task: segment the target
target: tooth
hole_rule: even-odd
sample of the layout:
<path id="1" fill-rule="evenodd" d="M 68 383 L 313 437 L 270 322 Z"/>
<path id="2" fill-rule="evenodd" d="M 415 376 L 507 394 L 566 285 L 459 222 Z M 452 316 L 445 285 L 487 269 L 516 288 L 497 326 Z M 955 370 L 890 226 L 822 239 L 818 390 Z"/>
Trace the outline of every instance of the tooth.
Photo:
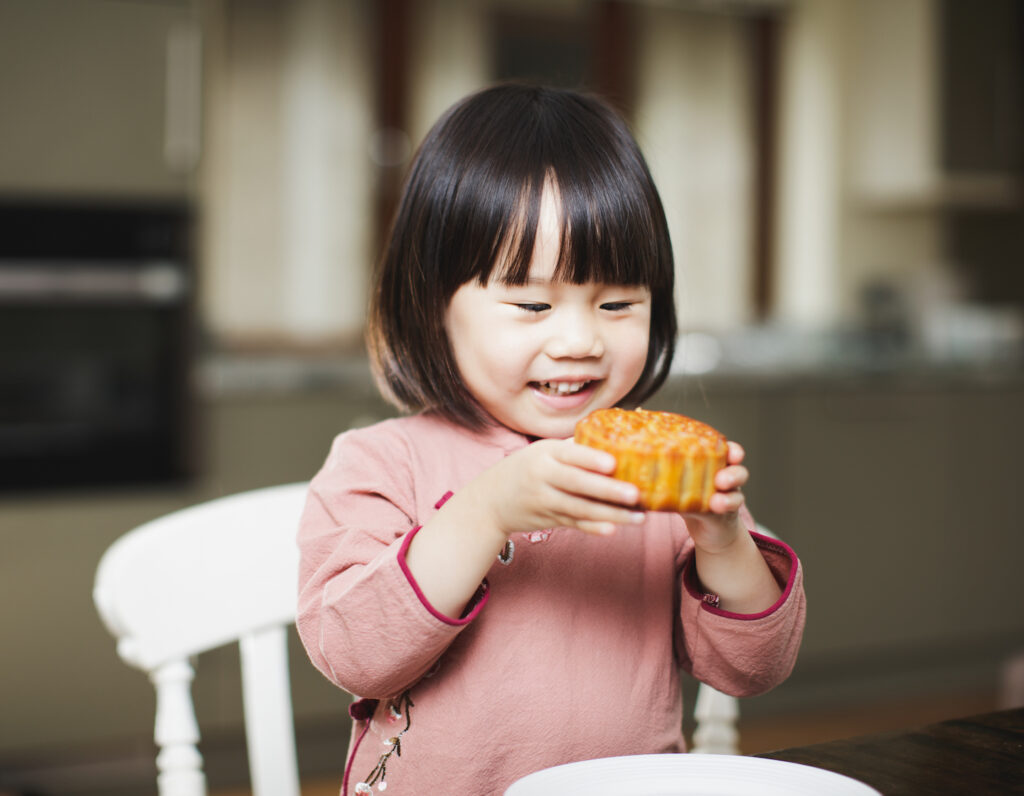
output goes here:
<path id="1" fill-rule="evenodd" d="M 574 394 L 580 391 L 589 383 L 585 381 L 579 382 L 556 382 L 544 381 L 538 383 L 539 387 L 546 392 L 557 395 L 565 395 Z"/>

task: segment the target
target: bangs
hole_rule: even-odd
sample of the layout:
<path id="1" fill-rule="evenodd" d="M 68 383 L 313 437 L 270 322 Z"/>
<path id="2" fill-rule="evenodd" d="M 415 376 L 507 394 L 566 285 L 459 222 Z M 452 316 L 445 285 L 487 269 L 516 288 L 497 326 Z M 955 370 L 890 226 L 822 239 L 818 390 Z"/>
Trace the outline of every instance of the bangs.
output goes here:
<path id="1" fill-rule="evenodd" d="M 623 181 L 601 185 L 600 174 L 588 174 L 585 182 L 560 173 L 553 166 L 540 179 L 534 178 L 525 183 L 506 219 L 510 219 L 497 233 L 487 267 L 476 276 L 484 285 L 492 277 L 507 285 L 523 285 L 527 283 L 537 237 L 541 205 L 545 190 L 549 190 L 559 212 L 559 252 L 554 274 L 555 281 L 576 284 L 594 282 L 617 285 L 643 285 L 652 289 L 662 282 L 656 223 L 644 198 L 630 197 L 620 189 Z"/>

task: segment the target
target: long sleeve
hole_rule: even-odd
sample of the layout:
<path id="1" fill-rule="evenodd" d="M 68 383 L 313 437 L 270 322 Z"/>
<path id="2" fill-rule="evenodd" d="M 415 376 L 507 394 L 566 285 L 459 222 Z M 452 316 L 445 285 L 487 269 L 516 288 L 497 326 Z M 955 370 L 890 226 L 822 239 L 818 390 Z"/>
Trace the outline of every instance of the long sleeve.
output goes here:
<path id="1" fill-rule="evenodd" d="M 680 602 L 681 636 L 677 641 L 677 652 L 684 666 L 698 679 L 724 692 L 737 696 L 752 696 L 766 692 L 786 679 L 795 664 L 802 637 L 806 613 L 806 599 L 803 588 L 803 572 L 796 554 L 784 543 L 755 532 L 750 532 L 783 593 L 775 604 L 757 614 L 737 614 L 717 608 L 712 597 L 701 592 L 694 563 L 692 542 L 687 542 L 681 562 L 681 591 Z"/>
<path id="2" fill-rule="evenodd" d="M 359 696 L 380 697 L 395 695 L 423 676 L 480 608 L 482 600 L 463 618 L 446 618 L 426 604 L 404 564 L 404 550 L 419 521 L 409 468 L 410 452 L 403 449 L 404 440 L 398 435 L 368 435 L 352 431 L 337 437 L 324 468 L 312 481 L 298 536 L 301 556 L 297 629 L 314 664 L 336 685 Z"/>

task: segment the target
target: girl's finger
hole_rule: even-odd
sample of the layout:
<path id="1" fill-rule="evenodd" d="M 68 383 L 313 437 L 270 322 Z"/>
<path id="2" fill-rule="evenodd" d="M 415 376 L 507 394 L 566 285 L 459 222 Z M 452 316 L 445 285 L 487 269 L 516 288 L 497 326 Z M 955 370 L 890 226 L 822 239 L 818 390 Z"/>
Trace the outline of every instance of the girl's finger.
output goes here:
<path id="1" fill-rule="evenodd" d="M 746 484 L 749 478 L 749 471 L 744 467 L 740 465 L 734 465 L 722 469 L 716 473 L 714 481 L 716 489 L 723 492 L 736 491 Z"/>
<path id="2" fill-rule="evenodd" d="M 739 443 L 732 441 L 727 441 L 727 463 L 730 465 L 736 465 L 741 463 L 745 456 L 745 450 Z"/>
<path id="3" fill-rule="evenodd" d="M 608 474 L 614 472 L 616 465 L 615 457 L 610 453 L 581 445 L 569 440 L 566 445 L 559 447 L 557 455 L 562 462 L 593 471 Z"/>
<path id="4" fill-rule="evenodd" d="M 593 500 L 630 507 L 639 501 L 639 489 L 633 484 L 615 479 L 591 470 L 570 464 L 570 466 L 553 468 L 548 477 L 548 483 L 563 492 Z"/>
<path id="5" fill-rule="evenodd" d="M 598 523 L 611 523 L 619 525 L 633 525 L 642 523 L 645 517 L 643 512 L 608 504 L 569 494 L 562 496 L 552 510 L 559 524 L 572 527 L 579 527 L 581 522 Z"/>
<path id="6" fill-rule="evenodd" d="M 741 508 L 744 502 L 744 497 L 742 493 L 738 491 L 728 492 L 729 493 L 719 492 L 714 494 L 709 501 L 709 509 L 711 513 L 718 514 L 728 514 L 736 512 Z"/>
<path id="7" fill-rule="evenodd" d="M 599 522 L 582 520 L 575 525 L 577 529 L 585 533 L 606 536 L 614 533 L 617 527 L 614 523 L 608 522 Z"/>

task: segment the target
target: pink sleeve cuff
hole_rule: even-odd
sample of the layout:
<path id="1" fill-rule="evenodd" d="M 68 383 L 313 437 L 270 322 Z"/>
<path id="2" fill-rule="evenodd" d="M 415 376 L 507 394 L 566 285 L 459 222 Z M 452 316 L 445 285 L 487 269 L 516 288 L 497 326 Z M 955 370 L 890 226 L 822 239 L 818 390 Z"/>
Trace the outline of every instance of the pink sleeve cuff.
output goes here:
<path id="1" fill-rule="evenodd" d="M 456 619 L 448 616 L 434 608 L 422 591 L 408 567 L 406 560 L 406 554 L 411 541 L 422 526 L 416 526 L 406 534 L 398 551 L 398 563 L 409 584 L 422 605 L 433 617 L 446 624 L 454 626 L 462 626 L 468 624 L 479 614 L 489 597 L 489 584 L 485 579 L 467 604 L 462 616 Z"/>
<path id="2" fill-rule="evenodd" d="M 698 579 L 693 556 L 686 562 L 683 573 L 683 581 L 684 587 L 689 596 L 701 602 L 701 608 L 715 615 L 740 620 L 755 620 L 764 618 L 776 612 L 788 599 L 793 589 L 799 562 L 794 550 L 781 541 L 753 531 L 749 531 L 782 590 L 780 597 L 773 605 L 761 612 L 750 614 L 735 613 L 719 608 L 717 596 L 703 592 Z"/>

